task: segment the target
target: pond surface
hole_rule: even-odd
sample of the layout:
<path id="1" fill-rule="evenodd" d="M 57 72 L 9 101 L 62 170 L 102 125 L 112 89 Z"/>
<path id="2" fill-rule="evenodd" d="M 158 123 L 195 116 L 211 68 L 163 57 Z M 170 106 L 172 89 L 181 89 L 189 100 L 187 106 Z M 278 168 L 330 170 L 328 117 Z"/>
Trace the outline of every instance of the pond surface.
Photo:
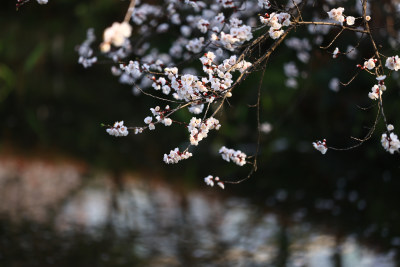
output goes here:
<path id="1" fill-rule="evenodd" d="M 333 199 L 316 199 L 312 207 L 302 206 L 299 200 L 299 206 L 286 210 L 279 205 L 287 200 L 289 192 L 279 188 L 261 204 L 246 198 L 231 196 L 217 188 L 201 187 L 191 191 L 176 184 L 170 184 L 161 179 L 151 179 L 142 174 L 124 174 L 116 175 L 104 172 L 96 172 L 74 162 L 8 157 L 3 156 L 0 161 L 0 192 L 2 200 L 0 204 L 1 219 L 0 224 L 0 266 L 299 266 L 323 267 L 328 266 L 384 266 L 398 266 L 397 248 L 400 244 L 400 238 L 390 234 L 391 229 L 381 229 L 376 221 L 361 229 L 364 235 L 360 236 L 360 229 L 344 231 L 336 227 L 334 217 L 346 216 Z M 337 190 L 336 195 L 341 194 L 360 211 L 368 210 L 366 205 L 354 191 L 348 192 Z M 330 211 L 331 218 L 314 220 L 309 218 L 310 210 Z M 366 237 L 378 233 L 381 238 L 374 237 L 375 243 Z"/>

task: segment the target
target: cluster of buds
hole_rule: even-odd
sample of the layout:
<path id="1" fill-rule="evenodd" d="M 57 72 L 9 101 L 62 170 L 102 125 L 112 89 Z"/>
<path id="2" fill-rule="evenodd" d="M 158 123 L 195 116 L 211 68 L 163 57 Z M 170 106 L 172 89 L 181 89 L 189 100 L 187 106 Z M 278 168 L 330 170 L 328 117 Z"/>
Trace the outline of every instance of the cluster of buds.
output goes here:
<path id="1" fill-rule="evenodd" d="M 212 175 L 208 175 L 208 176 L 204 178 L 204 182 L 208 185 L 212 187 L 213 187 L 215 183 L 220 187 L 221 187 L 223 190 L 225 186 L 224 185 L 223 181 L 220 180 L 219 177 L 215 177 L 215 179 Z"/>

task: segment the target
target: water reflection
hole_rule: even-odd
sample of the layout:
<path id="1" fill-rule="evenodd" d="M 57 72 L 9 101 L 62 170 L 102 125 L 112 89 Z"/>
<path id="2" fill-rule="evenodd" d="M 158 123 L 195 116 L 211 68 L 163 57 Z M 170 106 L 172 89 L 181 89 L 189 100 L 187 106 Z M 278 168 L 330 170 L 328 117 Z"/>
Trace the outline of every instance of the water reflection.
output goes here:
<path id="1" fill-rule="evenodd" d="M 355 235 L 332 232 L 334 221 L 315 223 L 308 220 L 308 207 L 297 207 L 294 212 L 257 206 L 244 198 L 223 196 L 210 188 L 200 188 L 196 191 L 188 191 L 182 188 L 136 175 L 113 175 L 102 173 L 91 173 L 90 178 L 82 166 L 64 162 L 60 163 L 12 158 L 3 158 L 0 162 L 0 187 L 2 199 L 0 206 L 2 217 L 0 224 L 0 263 L 5 266 L 166 266 L 327 266 L 396 266 L 396 253 L 391 249 L 379 252 L 361 243 Z M 345 181 L 339 180 L 333 199 L 345 199 L 355 204 L 360 211 L 367 206 L 355 191 L 344 193 Z M 315 200 L 313 209 L 340 214 L 340 209 L 333 200 L 320 198 Z M 287 201 L 289 193 L 283 189 L 276 189 L 275 194 L 266 201 L 268 207 Z M 377 226 L 372 224 L 364 231 L 375 232 Z M 400 245 L 400 239 L 392 238 L 393 246 Z M 304 197 L 303 192 L 297 192 L 296 196 L 300 199 Z"/>

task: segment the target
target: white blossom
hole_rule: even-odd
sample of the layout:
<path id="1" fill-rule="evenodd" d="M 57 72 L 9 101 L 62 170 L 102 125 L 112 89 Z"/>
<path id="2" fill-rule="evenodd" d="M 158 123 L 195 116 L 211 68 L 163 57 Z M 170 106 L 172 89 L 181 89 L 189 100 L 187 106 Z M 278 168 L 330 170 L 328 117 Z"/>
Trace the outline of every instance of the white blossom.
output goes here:
<path id="1" fill-rule="evenodd" d="M 374 85 L 371 89 L 371 91 L 368 95 L 369 98 L 373 100 L 375 100 L 379 99 L 379 98 L 386 89 L 386 86 L 382 84 L 378 84 L 380 85 Z"/>
<path id="2" fill-rule="evenodd" d="M 190 42 L 186 45 L 186 49 L 191 52 L 195 53 L 199 53 L 202 49 L 204 45 L 204 38 L 202 37 L 198 38 L 195 38 L 189 41 Z"/>
<path id="3" fill-rule="evenodd" d="M 312 144 L 315 149 L 319 151 L 323 154 L 325 154 L 327 152 L 328 148 L 326 144 L 326 140 L 325 139 L 322 141 L 313 142 Z"/>
<path id="4" fill-rule="evenodd" d="M 337 46 L 334 51 L 332 56 L 333 58 L 337 58 L 339 53 L 340 53 L 339 49 Z"/>
<path id="5" fill-rule="evenodd" d="M 111 27 L 108 28 L 104 31 L 103 36 L 103 43 L 101 44 L 101 48 L 102 52 L 106 52 L 110 51 L 110 44 L 114 45 L 114 46 L 118 47 L 122 46 L 125 40 L 131 36 L 132 28 L 130 24 L 126 22 L 121 23 L 115 22 L 114 22 Z"/>
<path id="6" fill-rule="evenodd" d="M 298 69 L 296 65 L 292 60 L 291 62 L 285 63 L 284 66 L 284 72 L 287 77 L 298 77 L 299 73 Z"/>
<path id="7" fill-rule="evenodd" d="M 343 7 L 338 7 L 340 8 L 335 8 L 327 12 L 330 18 L 341 23 L 343 23 L 345 19 L 343 15 L 344 9 Z"/>
<path id="8" fill-rule="evenodd" d="M 215 177 L 215 178 L 211 175 L 209 175 L 203 179 L 207 186 L 208 185 L 212 187 L 213 187 L 215 183 L 220 187 L 223 189 L 225 188 L 224 184 L 225 183 L 218 178 L 220 177 Z"/>
<path id="9" fill-rule="evenodd" d="M 388 152 L 392 154 L 394 154 L 394 152 L 399 152 L 400 144 L 400 142 L 397 135 L 392 132 L 391 132 L 388 137 L 387 133 L 383 133 L 381 137 L 381 143 L 384 149 Z"/>
<path id="10" fill-rule="evenodd" d="M 207 32 L 210 25 L 210 22 L 209 21 L 204 19 L 200 19 L 197 24 L 197 27 L 202 33 L 206 33 Z"/>
<path id="11" fill-rule="evenodd" d="M 347 16 L 346 21 L 347 25 L 351 26 L 354 25 L 355 21 L 355 17 L 351 16 Z"/>
<path id="12" fill-rule="evenodd" d="M 243 166 L 245 163 L 246 165 L 246 159 L 247 155 L 239 150 L 237 150 L 229 149 L 224 146 L 220 148 L 219 152 L 224 160 L 229 162 L 231 161 L 240 166 Z"/>
<path id="13" fill-rule="evenodd" d="M 205 183 L 210 186 L 213 187 L 214 185 L 213 177 L 212 175 L 208 175 L 208 176 L 204 178 Z"/>
<path id="14" fill-rule="evenodd" d="M 86 68 L 90 67 L 95 63 L 97 62 L 97 57 L 93 55 L 93 49 L 90 47 L 92 43 L 96 40 L 94 33 L 94 29 L 92 28 L 88 28 L 86 36 L 86 40 L 77 48 L 79 55 L 78 63 L 82 64 L 84 68 Z"/>
<path id="15" fill-rule="evenodd" d="M 146 124 L 150 124 L 152 121 L 152 117 L 149 116 L 145 118 L 144 121 Z"/>
<path id="16" fill-rule="evenodd" d="M 388 57 L 385 64 L 386 67 L 391 70 L 398 71 L 400 68 L 400 59 L 397 54 L 396 56 Z"/>
<path id="17" fill-rule="evenodd" d="M 258 6 L 261 8 L 269 9 L 271 6 L 270 1 L 268 0 L 258 0 Z"/>
<path id="18" fill-rule="evenodd" d="M 124 121 L 119 121 L 121 122 L 115 122 L 113 126 L 107 129 L 106 130 L 107 133 L 113 136 L 119 137 L 122 136 L 126 136 L 129 134 L 128 130 L 126 126 L 124 126 Z"/>
<path id="19" fill-rule="evenodd" d="M 198 114 L 202 113 L 204 108 L 204 104 L 199 105 L 195 105 L 193 104 L 188 108 L 189 112 L 190 112 L 194 114 Z"/>
<path id="20" fill-rule="evenodd" d="M 168 118 L 164 118 L 163 120 L 163 124 L 166 126 L 168 126 L 172 125 L 172 119 Z"/>
<path id="21" fill-rule="evenodd" d="M 192 156 L 192 153 L 188 152 L 189 151 L 180 152 L 178 147 L 173 150 L 171 150 L 169 154 L 164 154 L 164 158 L 163 159 L 165 163 L 170 164 L 178 163 L 180 161 L 184 159 L 187 159 Z"/>
<path id="22" fill-rule="evenodd" d="M 192 117 L 188 126 L 187 127 L 190 134 L 189 140 L 190 140 L 191 145 L 193 145 L 197 146 L 199 142 L 208 136 L 208 132 L 213 129 L 219 130 L 221 126 L 218 120 L 212 117 L 209 118 L 203 121 L 202 120 L 195 117 Z"/>
<path id="23" fill-rule="evenodd" d="M 335 77 L 334 79 L 333 77 L 330 81 L 328 86 L 330 90 L 335 91 L 333 92 L 338 92 L 340 88 L 340 81 L 339 79 Z"/>
<path id="24" fill-rule="evenodd" d="M 222 181 L 218 181 L 220 182 L 217 182 L 217 184 L 220 188 L 224 189 L 225 187 L 223 182 Z"/>
<path id="25" fill-rule="evenodd" d="M 272 127 L 271 123 L 267 122 L 263 122 L 260 126 L 260 131 L 264 133 L 264 134 L 268 134 L 269 133 L 273 130 L 273 125 Z"/>
<path id="26" fill-rule="evenodd" d="M 377 75 L 376 80 L 381 81 L 385 80 L 386 79 L 386 75 L 381 75 L 379 76 L 378 77 Z"/>
<path id="27" fill-rule="evenodd" d="M 376 67 L 375 66 L 376 59 L 370 58 L 370 59 L 364 62 L 364 68 L 369 68 L 367 69 L 371 70 Z"/>

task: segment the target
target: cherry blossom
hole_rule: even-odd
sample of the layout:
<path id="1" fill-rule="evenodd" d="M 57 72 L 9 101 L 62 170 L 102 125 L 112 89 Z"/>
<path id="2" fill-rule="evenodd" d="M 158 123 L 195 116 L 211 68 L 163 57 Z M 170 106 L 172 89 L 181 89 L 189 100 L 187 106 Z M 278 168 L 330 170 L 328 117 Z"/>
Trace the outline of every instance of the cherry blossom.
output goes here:
<path id="1" fill-rule="evenodd" d="M 127 22 L 117 23 L 119 22 L 114 22 L 111 27 L 107 28 L 104 32 L 103 37 L 103 42 L 101 45 L 101 50 L 104 52 L 109 52 L 111 48 L 111 44 L 117 47 L 118 47 L 122 46 L 125 40 L 131 36 L 132 28 Z"/>
<path id="2" fill-rule="evenodd" d="M 121 122 L 115 122 L 114 125 L 106 130 L 107 133 L 113 136 L 119 137 L 123 136 L 127 136 L 129 134 L 128 130 L 126 126 L 124 126 L 124 121 L 119 121 Z"/>
<path id="3" fill-rule="evenodd" d="M 220 187 L 223 189 L 225 188 L 224 182 L 219 179 L 219 177 L 215 177 L 215 179 L 212 175 L 208 175 L 208 176 L 204 178 L 204 182 L 208 185 L 212 187 L 213 187 L 215 183 Z"/>
<path id="4" fill-rule="evenodd" d="M 246 165 L 246 159 L 247 155 L 239 150 L 237 150 L 229 149 L 224 146 L 220 148 L 219 152 L 224 160 L 229 162 L 231 161 L 240 166 L 243 166 L 245 163 Z"/>
<path id="5" fill-rule="evenodd" d="M 400 69 L 400 59 L 397 54 L 396 56 L 394 56 L 387 58 L 385 65 L 388 69 L 392 70 L 397 71 Z"/>
<path id="6" fill-rule="evenodd" d="M 333 58 L 337 58 L 339 53 L 340 53 L 339 49 L 337 46 L 334 51 L 332 56 Z"/>
<path id="7" fill-rule="evenodd" d="M 376 59 L 370 58 L 370 59 L 364 62 L 364 68 L 368 68 L 366 69 L 373 70 L 371 69 L 375 68 L 375 64 L 377 60 Z"/>
<path id="8" fill-rule="evenodd" d="M 315 149 L 319 151 L 323 154 L 325 154 L 327 152 L 328 148 L 326 144 L 326 140 L 325 139 L 322 141 L 313 142 L 312 144 Z"/>
<path id="9" fill-rule="evenodd" d="M 192 153 L 188 152 L 189 151 L 180 152 L 178 147 L 173 150 L 171 150 L 169 154 L 164 154 L 164 158 L 163 159 L 165 163 L 170 164 L 178 163 L 180 161 L 184 159 L 187 159 L 192 156 Z"/>
<path id="10" fill-rule="evenodd" d="M 338 70 L 338 64 L 346 64 L 351 60 L 360 60 L 349 83 L 337 70 L 334 77 L 326 77 L 324 88 L 328 88 L 339 94 L 329 96 L 340 97 L 339 89 L 358 79 L 368 80 L 367 75 L 376 78 L 376 84 L 370 84 L 369 98 L 376 101 L 382 120 L 386 123 L 382 94 L 386 89 L 385 80 L 395 76 L 400 67 L 399 56 L 390 56 L 389 48 L 383 43 L 373 41 L 376 36 L 385 34 L 384 30 L 378 31 L 370 16 L 372 10 L 368 1 L 321 1 L 321 5 L 313 5 L 300 0 L 277 3 L 267 0 L 236 1 L 224 0 L 197 1 L 193 0 L 166 0 L 164 6 L 131 0 L 131 4 L 122 22 L 115 22 L 104 30 L 101 47 L 92 47 L 95 41 L 94 30 L 89 28 L 85 41 L 76 49 L 79 55 L 78 61 L 85 69 L 97 63 L 100 56 L 111 59 L 114 63 L 110 70 L 120 83 L 128 85 L 135 95 L 144 94 L 157 100 L 168 104 L 163 108 L 159 106 L 150 109 L 151 114 L 145 117 L 140 126 L 128 128 L 136 134 L 149 130 L 160 130 L 161 126 L 181 127 L 189 133 L 187 148 L 182 152 L 177 148 L 164 155 L 164 163 L 175 163 L 192 156 L 188 149 L 193 146 L 198 146 L 201 141 L 209 136 L 211 130 L 218 130 L 226 120 L 224 110 L 240 90 L 255 90 L 243 87 L 243 81 L 253 73 L 269 67 L 271 54 L 288 53 L 282 70 L 285 76 L 281 84 L 291 88 L 306 89 L 303 81 L 311 75 L 309 63 L 315 55 L 322 59 L 324 55 L 336 59 L 340 55 L 347 55 L 339 60 L 324 59 L 324 64 Z M 218 151 L 223 159 L 241 166 L 249 166 L 253 158 L 255 169 L 257 155 L 247 155 L 241 151 L 223 147 Z M 387 125 L 387 132 L 382 134 L 381 145 L 392 154 L 400 148 L 399 141 L 392 125 Z M 128 135 L 128 129 L 121 120 L 106 130 L 110 135 L 123 136 Z M 163 44 L 163 48 L 158 47 L 153 36 L 164 35 L 170 32 L 177 33 Z M 210 186 L 216 184 L 223 189 L 227 182 L 210 175 L 203 179 Z M 270 74 L 267 69 L 264 80 L 260 82 L 259 96 L 268 90 Z M 325 140 L 312 143 L 313 147 L 324 155 L 328 148 Z M 259 132 L 269 133 L 273 127 L 268 123 L 260 123 L 258 118 Z M 388 41 L 392 48 L 398 47 L 398 40 L 391 36 Z M 364 45 L 371 48 L 366 56 L 360 48 Z M 358 138 L 358 146 L 366 140 Z M 389 12 L 390 8 L 385 7 L 385 12 Z M 345 14 L 345 9 L 353 14 Z M 43 3 L 48 0 L 36 0 Z M 396 31 L 390 34 L 396 37 Z M 338 48 L 343 46 L 343 52 Z M 176 115 L 182 112 L 184 116 Z"/>
<path id="11" fill-rule="evenodd" d="M 343 7 L 338 7 L 340 8 L 335 8 L 327 12 L 330 18 L 341 23 L 343 23 L 345 19 L 343 15 L 344 9 Z"/>
<path id="12" fill-rule="evenodd" d="M 391 154 L 394 154 L 394 152 L 399 152 L 400 146 L 400 142 L 397 135 L 392 132 L 388 135 L 388 133 L 383 133 L 381 137 L 381 143 L 384 149 Z"/>
<path id="13" fill-rule="evenodd" d="M 348 16 L 347 18 L 346 16 L 346 21 L 347 25 L 351 26 L 354 25 L 355 21 L 355 18 L 352 16 Z"/>
<path id="14" fill-rule="evenodd" d="M 373 100 L 376 100 L 384 93 L 382 92 L 386 90 L 386 86 L 383 84 L 378 84 L 380 85 L 375 85 L 371 88 L 371 92 L 368 95 L 369 98 Z"/>

